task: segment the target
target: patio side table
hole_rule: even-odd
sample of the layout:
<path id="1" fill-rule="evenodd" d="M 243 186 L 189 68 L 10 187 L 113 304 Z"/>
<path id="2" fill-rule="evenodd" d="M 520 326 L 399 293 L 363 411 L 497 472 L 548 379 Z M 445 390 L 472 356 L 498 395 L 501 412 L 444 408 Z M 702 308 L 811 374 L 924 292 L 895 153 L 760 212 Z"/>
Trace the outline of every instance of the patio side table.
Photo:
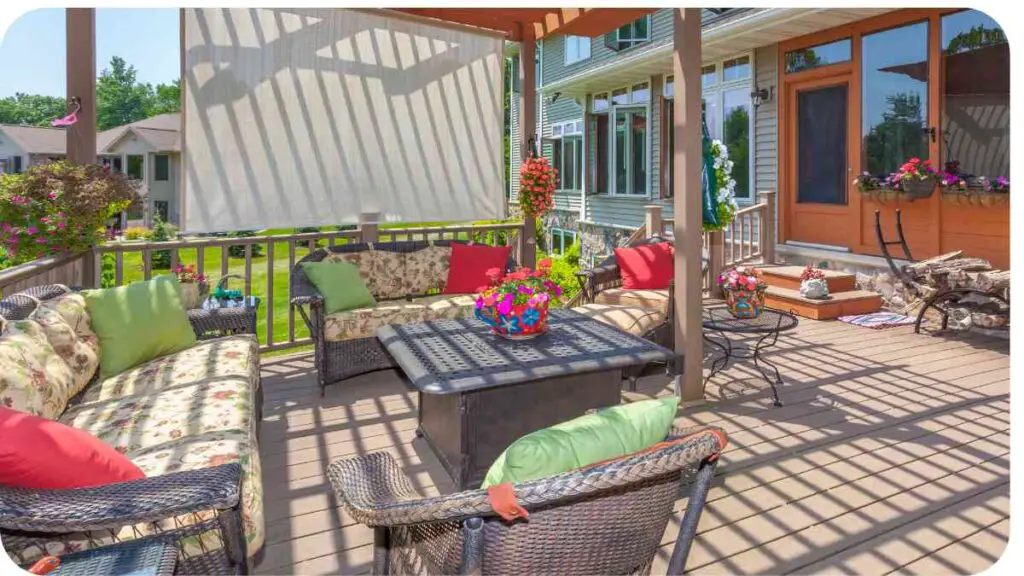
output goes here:
<path id="1" fill-rule="evenodd" d="M 136 540 L 63 555 L 59 557 L 60 563 L 48 576 L 95 576 L 99 575 L 146 576 L 172 576 L 176 568 L 178 549 L 174 545 L 158 540 Z M 22 567 L 27 570 L 33 566 L 27 565 Z"/>
<path id="2" fill-rule="evenodd" d="M 759 316 L 752 318 L 735 318 L 725 305 L 705 308 L 703 320 L 704 340 L 721 350 L 722 355 L 712 360 L 711 371 L 704 381 L 705 389 L 709 380 L 726 367 L 733 358 L 752 358 L 756 367 L 771 387 L 774 406 L 779 407 L 783 405 L 778 394 L 777 386 L 781 386 L 783 382 L 778 368 L 762 356 L 763 351 L 775 345 L 780 333 L 794 329 L 798 323 L 797 317 L 793 314 L 770 308 L 764 308 Z M 727 333 L 746 335 L 761 335 L 752 352 L 741 352 L 734 349 Z M 708 337 L 708 331 L 717 332 L 723 342 L 719 342 Z"/>
<path id="3" fill-rule="evenodd" d="M 240 300 L 229 300 L 221 301 L 211 298 L 204 301 L 201 308 L 191 309 L 186 312 L 196 334 L 197 339 L 201 340 L 236 334 L 256 334 L 257 313 L 261 299 L 248 295 Z"/>

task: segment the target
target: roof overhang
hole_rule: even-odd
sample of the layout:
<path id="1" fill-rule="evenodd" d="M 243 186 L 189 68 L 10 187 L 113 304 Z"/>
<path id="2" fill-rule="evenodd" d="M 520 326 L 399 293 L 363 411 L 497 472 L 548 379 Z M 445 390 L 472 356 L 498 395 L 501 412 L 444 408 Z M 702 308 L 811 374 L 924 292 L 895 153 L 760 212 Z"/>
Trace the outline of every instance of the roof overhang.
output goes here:
<path id="1" fill-rule="evenodd" d="M 720 22 L 714 21 L 702 28 L 702 61 L 710 62 L 797 37 L 857 21 L 891 11 L 897 8 L 843 9 L 803 8 L 769 8 L 755 9 Z M 644 81 L 651 77 L 671 73 L 673 66 L 673 40 L 669 38 L 645 50 L 637 50 L 632 54 L 626 54 L 607 64 L 541 87 L 543 93 L 561 93 L 562 97 L 581 98 L 588 94 Z"/>
<path id="2" fill-rule="evenodd" d="M 472 9 L 452 8 L 400 8 L 392 10 L 411 15 L 479 28 L 503 34 L 508 40 L 522 41 L 524 28 L 532 27 L 536 40 L 555 35 L 572 35 L 596 37 L 655 11 L 655 8 L 476 8 Z"/>

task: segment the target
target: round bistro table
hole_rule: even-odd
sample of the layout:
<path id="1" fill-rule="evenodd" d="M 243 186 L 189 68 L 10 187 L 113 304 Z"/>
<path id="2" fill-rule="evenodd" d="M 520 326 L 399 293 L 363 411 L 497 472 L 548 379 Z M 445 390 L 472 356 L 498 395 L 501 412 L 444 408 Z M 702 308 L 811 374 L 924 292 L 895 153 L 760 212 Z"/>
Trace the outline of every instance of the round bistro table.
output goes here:
<path id="1" fill-rule="evenodd" d="M 726 367 L 733 358 L 747 359 L 752 358 L 756 367 L 771 387 L 775 407 L 782 407 L 777 388 L 783 384 L 778 368 L 763 357 L 763 351 L 775 345 L 780 333 L 794 329 L 798 323 L 797 317 L 793 314 L 770 308 L 763 308 L 761 314 L 754 318 L 735 318 L 725 305 L 705 308 L 703 316 L 704 340 L 713 345 L 721 351 L 721 356 L 713 359 L 710 372 L 704 381 L 705 389 L 709 380 Z M 735 350 L 727 333 L 760 336 L 752 352 Z M 708 338 L 709 332 L 717 332 L 722 342 Z"/>

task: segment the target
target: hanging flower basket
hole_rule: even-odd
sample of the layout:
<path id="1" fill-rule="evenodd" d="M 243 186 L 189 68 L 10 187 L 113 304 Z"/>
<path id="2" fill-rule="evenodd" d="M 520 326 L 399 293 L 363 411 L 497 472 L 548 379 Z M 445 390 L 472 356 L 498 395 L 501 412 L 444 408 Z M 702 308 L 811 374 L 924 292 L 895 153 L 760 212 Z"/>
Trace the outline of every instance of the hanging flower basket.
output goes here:
<path id="1" fill-rule="evenodd" d="M 551 166 L 546 156 L 535 156 L 531 154 L 522 164 L 520 174 L 518 197 L 520 206 L 524 214 L 529 217 L 541 216 L 554 208 L 554 195 L 557 177 L 557 169 Z"/>
<path id="2" fill-rule="evenodd" d="M 923 179 L 925 180 L 915 179 L 911 179 L 903 180 L 900 185 L 904 194 L 911 200 L 927 198 L 933 195 L 936 187 L 936 183 L 934 179 Z"/>

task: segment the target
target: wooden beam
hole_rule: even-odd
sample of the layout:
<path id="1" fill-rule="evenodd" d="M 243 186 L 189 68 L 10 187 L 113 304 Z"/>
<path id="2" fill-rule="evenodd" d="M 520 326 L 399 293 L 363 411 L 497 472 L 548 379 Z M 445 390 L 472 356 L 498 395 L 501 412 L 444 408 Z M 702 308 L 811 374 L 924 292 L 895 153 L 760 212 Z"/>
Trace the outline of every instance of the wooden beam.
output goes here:
<path id="1" fill-rule="evenodd" d="M 77 122 L 66 129 L 66 155 L 69 161 L 78 164 L 96 163 L 96 70 L 95 47 L 95 17 L 93 8 L 66 8 L 66 84 L 68 101 L 77 98 L 81 106 L 77 114 Z"/>
<path id="2" fill-rule="evenodd" d="M 682 360 L 676 367 L 683 372 L 675 378 L 676 394 L 684 401 L 703 400 L 702 281 L 701 266 L 702 216 L 701 77 L 701 28 L 699 8 L 674 9 L 674 49 L 673 64 L 676 100 L 673 119 L 675 132 L 674 163 L 674 234 L 675 244 L 674 281 L 674 336 L 675 350 Z"/>
<path id="3" fill-rule="evenodd" d="M 526 25 L 522 30 L 522 40 L 519 57 L 520 67 L 520 121 L 521 159 L 525 160 L 532 152 L 535 144 L 539 148 L 536 132 L 537 121 L 536 112 L 536 103 L 537 99 L 535 65 L 536 40 L 534 36 L 534 27 Z M 521 265 L 531 268 L 535 268 L 536 258 L 536 219 L 524 216 L 524 226 L 520 243 Z"/>

